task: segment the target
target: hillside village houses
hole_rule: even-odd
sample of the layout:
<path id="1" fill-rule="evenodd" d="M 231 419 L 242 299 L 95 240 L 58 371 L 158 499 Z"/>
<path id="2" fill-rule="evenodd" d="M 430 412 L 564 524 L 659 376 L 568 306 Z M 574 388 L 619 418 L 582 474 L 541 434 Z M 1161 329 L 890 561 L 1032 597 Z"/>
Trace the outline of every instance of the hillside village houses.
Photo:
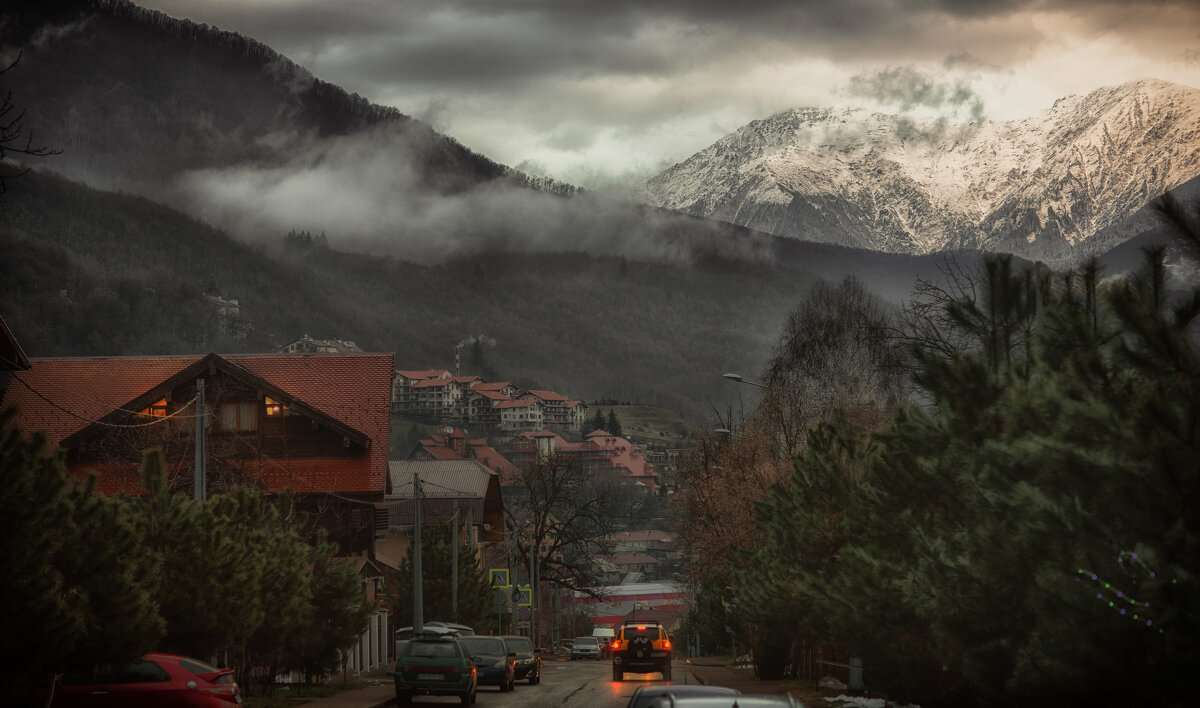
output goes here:
<path id="1" fill-rule="evenodd" d="M 587 406 L 579 400 L 571 400 L 554 391 L 533 389 L 522 392 L 510 382 L 489 382 L 476 375 L 457 375 L 446 369 L 396 370 L 393 380 L 393 411 L 400 414 L 424 416 L 511 433 L 549 427 L 572 432 L 580 431 L 587 419 Z"/>
<path id="2" fill-rule="evenodd" d="M 79 476 L 95 474 L 98 494 L 141 494 L 141 450 L 162 447 L 172 491 L 191 495 L 194 487 L 196 439 L 203 434 L 208 495 L 247 485 L 269 498 L 286 493 L 311 519 L 310 531 L 324 530 L 363 579 L 364 599 L 377 608 L 362 641 L 345 659 L 349 671 L 370 671 L 385 663 L 391 648 L 384 568 L 398 568 L 412 530 L 412 472 L 431 482 L 425 490 L 429 524 L 445 518 L 447 509 L 462 509 L 466 520 L 459 533 L 482 561 L 501 554 L 505 539 L 502 490 L 518 476 L 518 466 L 539 454 L 566 454 L 600 474 L 609 474 L 650 494 L 658 489 L 655 469 L 634 444 L 597 430 L 575 444 L 542 426 L 553 425 L 564 431 L 580 429 L 586 406 L 549 390 L 520 391 L 509 382 L 487 382 L 477 376 L 456 376 L 447 370 L 395 371 L 392 354 L 325 352 L 330 348 L 353 349 L 352 342 L 329 343 L 302 337 L 287 348 L 295 353 L 234 355 L 29 358 L 0 318 L 0 405 L 17 407 L 16 423 L 26 431 L 46 431 L 49 445 L 63 448 L 67 472 Z M 420 441 L 408 460 L 388 460 L 392 412 L 458 417 L 513 441 L 507 457 L 486 441 L 451 425 Z M 203 389 L 207 415 L 198 419 L 196 402 Z"/>

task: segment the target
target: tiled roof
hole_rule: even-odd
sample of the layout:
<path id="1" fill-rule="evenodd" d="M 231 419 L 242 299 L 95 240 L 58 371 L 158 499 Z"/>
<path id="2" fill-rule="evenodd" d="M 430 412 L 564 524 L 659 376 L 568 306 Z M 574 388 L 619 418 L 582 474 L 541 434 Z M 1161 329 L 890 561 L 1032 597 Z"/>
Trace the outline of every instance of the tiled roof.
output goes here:
<path id="1" fill-rule="evenodd" d="M 498 391 L 511 385 L 511 382 L 480 382 L 473 386 L 471 390 L 480 391 Z"/>
<path id="2" fill-rule="evenodd" d="M 486 390 L 481 390 L 477 387 L 471 391 L 492 401 L 506 401 L 511 400 L 509 397 L 496 391 Z"/>
<path id="3" fill-rule="evenodd" d="M 247 469 L 258 467 L 268 491 L 281 491 L 291 484 L 297 492 L 383 492 L 390 423 L 392 354 L 272 354 L 267 355 L 65 358 L 32 360 L 31 370 L 14 374 L 4 402 L 18 405 L 18 424 L 27 430 L 46 430 L 51 444 L 56 445 L 144 395 L 209 357 L 213 366 L 227 366 L 273 386 L 300 403 L 369 439 L 369 447 L 365 455 L 335 458 L 246 461 Z M 115 479 L 99 479 L 100 492 L 125 484 Z M 120 466 L 136 469 L 141 460 Z"/>
<path id="4" fill-rule="evenodd" d="M 431 456 L 434 460 L 460 460 L 465 458 L 456 451 L 443 445 L 431 444 L 425 444 L 425 441 L 422 441 L 422 449 Z"/>
<path id="5" fill-rule="evenodd" d="M 535 400 L 529 399 L 521 399 L 517 400 L 507 400 L 496 403 L 493 407 L 499 409 L 522 408 L 526 408 L 534 406 L 540 406 L 540 403 Z"/>
<path id="6" fill-rule="evenodd" d="M 566 400 L 565 396 L 550 390 L 528 390 L 526 393 L 537 398 L 548 402 L 550 401 L 565 402 Z"/>
<path id="7" fill-rule="evenodd" d="M 451 379 L 441 379 L 436 378 L 432 379 L 426 379 L 415 381 L 411 387 L 415 389 L 420 388 L 443 388 L 453 380 Z"/>
<path id="8" fill-rule="evenodd" d="M 415 380 L 439 378 L 451 373 L 448 370 L 442 369 L 430 369 L 428 370 L 396 370 L 395 373 L 405 378 Z"/>

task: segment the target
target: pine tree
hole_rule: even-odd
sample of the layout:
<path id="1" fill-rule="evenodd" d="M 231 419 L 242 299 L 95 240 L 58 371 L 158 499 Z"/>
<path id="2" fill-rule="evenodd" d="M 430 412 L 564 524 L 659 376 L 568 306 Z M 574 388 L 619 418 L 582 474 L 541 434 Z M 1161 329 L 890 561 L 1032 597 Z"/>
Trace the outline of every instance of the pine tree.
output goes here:
<path id="1" fill-rule="evenodd" d="M 607 419 L 607 426 L 606 431 L 617 437 L 623 437 L 623 431 L 619 420 L 616 415 L 614 410 L 610 409 Z"/>
<path id="2" fill-rule="evenodd" d="M 463 543 L 458 550 L 458 589 L 457 614 L 452 609 L 452 574 L 451 523 L 442 523 L 422 528 L 423 617 L 427 620 L 451 621 L 474 627 L 478 633 L 484 633 L 487 628 L 496 629 L 492 590 L 486 573 L 479 565 L 470 547 Z M 413 551 L 410 547 L 409 553 L 394 576 L 392 600 L 396 626 L 411 626 L 413 617 L 412 570 Z"/>
<path id="3" fill-rule="evenodd" d="M 931 408 L 909 407 L 866 449 L 835 427 L 811 439 L 789 483 L 776 486 L 758 512 L 767 541 L 734 587 L 767 617 L 777 616 L 800 632 L 843 643 L 864 661 L 877 688 L 926 706 L 977 704 L 1061 705 L 1066 702 L 1136 703 L 1150 685 L 1158 703 L 1187 701 L 1187 668 L 1200 660 L 1196 575 L 1200 530 L 1193 507 L 1200 453 L 1200 353 L 1194 328 L 1200 319 L 1200 290 L 1173 298 L 1167 290 L 1161 253 L 1151 253 L 1145 270 L 1136 278 L 1101 289 L 1095 266 L 1051 280 L 992 266 L 982 278 L 988 303 L 961 302 L 955 320 L 975 335 L 978 347 L 949 357 L 921 354 L 920 380 L 936 404 Z"/>
<path id="4" fill-rule="evenodd" d="M 0 642 L 0 703 L 13 706 L 28 699 L 34 682 L 51 682 L 53 674 L 67 664 L 118 663 L 131 660 L 153 647 L 164 626 L 144 581 L 155 573 L 152 560 L 141 552 L 141 543 L 135 521 L 121 501 L 96 495 L 91 484 L 68 478 L 58 455 L 47 452 L 43 433 L 27 437 L 12 424 L 12 410 L 0 412 L 0 559 L 6 578 L 0 585 L 0 621 L 6 629 Z"/>

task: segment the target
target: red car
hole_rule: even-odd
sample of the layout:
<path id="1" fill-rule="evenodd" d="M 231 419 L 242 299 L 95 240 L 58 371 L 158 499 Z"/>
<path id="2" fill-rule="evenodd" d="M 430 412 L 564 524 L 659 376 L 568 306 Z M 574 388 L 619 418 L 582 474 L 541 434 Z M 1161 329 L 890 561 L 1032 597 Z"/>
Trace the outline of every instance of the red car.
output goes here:
<path id="1" fill-rule="evenodd" d="M 141 662 L 121 667 L 102 666 L 91 672 L 64 674 L 54 689 L 52 708 L 99 708 L 103 707 L 140 708 L 159 708 L 167 706 L 186 708 L 227 708 L 243 703 L 232 669 L 219 669 L 196 659 L 176 655 L 153 653 L 144 656 Z"/>

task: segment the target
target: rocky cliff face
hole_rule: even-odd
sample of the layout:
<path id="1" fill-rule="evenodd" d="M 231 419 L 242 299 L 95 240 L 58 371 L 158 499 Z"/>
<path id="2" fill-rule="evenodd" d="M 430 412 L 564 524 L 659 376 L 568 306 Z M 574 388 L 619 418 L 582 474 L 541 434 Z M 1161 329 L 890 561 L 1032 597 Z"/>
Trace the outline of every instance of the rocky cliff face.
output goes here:
<path id="1" fill-rule="evenodd" d="M 648 203 L 794 238 L 903 253 L 927 253 L 952 248 L 1004 251 L 1055 262 L 1089 254 L 1088 239 L 1098 231 L 1119 222 L 1152 199 L 1200 174 L 1200 90 L 1150 78 L 1062 99 L 1037 116 L 1017 121 L 960 124 L 917 122 L 904 117 L 855 110 L 794 109 L 748 125 L 645 183 L 637 195 Z"/>

